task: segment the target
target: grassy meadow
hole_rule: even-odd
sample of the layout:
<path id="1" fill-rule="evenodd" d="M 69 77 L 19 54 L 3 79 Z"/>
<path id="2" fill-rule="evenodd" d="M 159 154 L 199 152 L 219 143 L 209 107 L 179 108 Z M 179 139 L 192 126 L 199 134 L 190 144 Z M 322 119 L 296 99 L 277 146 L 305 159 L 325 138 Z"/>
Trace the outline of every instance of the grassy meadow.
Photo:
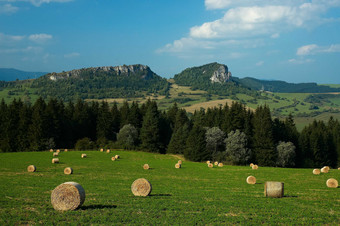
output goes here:
<path id="1" fill-rule="evenodd" d="M 313 225 L 317 224 L 338 225 L 340 221 L 340 188 L 328 188 L 325 181 L 329 178 L 334 178 L 340 181 L 340 170 L 332 169 L 327 174 L 313 175 L 311 169 L 292 169 L 261 167 L 257 170 L 253 170 L 248 166 L 228 166 L 210 168 L 204 163 L 198 163 L 183 161 L 182 169 L 176 169 L 175 165 L 182 156 L 164 155 L 133 151 L 113 150 L 110 154 L 97 151 L 75 151 L 63 152 L 59 153 L 60 164 L 51 164 L 52 152 L 0 153 L 0 225 L 44 224 L 53 225 L 61 224 L 84 225 L 96 224 L 109 225 L 132 224 L 145 225 L 156 224 L 180 225 L 256 224 L 304 224 Z M 50 198 L 52 190 L 60 184 L 69 181 L 75 181 L 82 185 L 86 192 L 86 199 L 82 207 L 76 211 L 62 212 L 55 211 L 51 205 Z M 284 182 L 285 198 L 264 198 L 264 185 L 265 181 L 277 181 Z M 131 185 L 137 178 L 145 178 L 151 182 L 152 186 L 151 196 L 146 197 L 135 197 L 131 191 Z M 258 178 L 255 185 L 246 184 L 246 179 L 250 174 Z M 63 170 L 67 167 L 72 167 L 75 172 L 71 175 L 64 175 Z M 33 173 L 26 172 L 29 164 L 34 164 L 38 169 Z M 150 164 L 151 170 L 145 170 L 141 167 L 146 163 Z M 111 162 L 111 156 L 120 155 L 120 159 Z M 82 153 L 87 154 L 87 158 L 81 158 Z"/>

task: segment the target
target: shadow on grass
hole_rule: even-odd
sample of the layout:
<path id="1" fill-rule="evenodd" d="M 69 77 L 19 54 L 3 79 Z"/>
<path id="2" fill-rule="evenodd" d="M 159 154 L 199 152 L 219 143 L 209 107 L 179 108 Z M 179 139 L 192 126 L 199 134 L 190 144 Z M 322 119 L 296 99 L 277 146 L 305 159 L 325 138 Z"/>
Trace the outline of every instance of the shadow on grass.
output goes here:
<path id="1" fill-rule="evenodd" d="M 284 195 L 283 198 L 297 198 L 299 196 L 293 195 Z"/>
<path id="2" fill-rule="evenodd" d="M 117 208 L 117 206 L 115 205 L 87 205 L 89 206 L 84 206 L 80 207 L 81 210 L 96 209 L 106 209 L 106 208 L 110 209 Z"/>
<path id="3" fill-rule="evenodd" d="M 256 182 L 256 184 L 262 184 L 264 183 L 260 183 Z"/>
<path id="4" fill-rule="evenodd" d="M 149 196 L 159 197 L 172 196 L 171 194 L 150 194 Z"/>

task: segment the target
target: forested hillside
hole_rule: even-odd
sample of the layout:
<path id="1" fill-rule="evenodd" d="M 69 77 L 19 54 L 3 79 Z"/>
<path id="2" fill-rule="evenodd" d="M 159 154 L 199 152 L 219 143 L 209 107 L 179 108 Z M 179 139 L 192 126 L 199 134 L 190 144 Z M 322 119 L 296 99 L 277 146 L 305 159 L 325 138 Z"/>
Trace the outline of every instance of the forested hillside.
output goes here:
<path id="1" fill-rule="evenodd" d="M 272 119 L 269 106 L 259 106 L 255 111 L 247 110 L 244 105 L 234 102 L 230 106 L 226 105 L 216 108 L 201 109 L 190 115 L 175 104 L 166 111 L 160 111 L 156 102 L 149 100 L 141 105 L 134 102 L 130 105 L 126 102 L 119 108 L 116 103 L 111 107 L 105 102 L 85 102 L 80 99 L 75 102 L 64 102 L 55 98 L 46 101 L 41 97 L 32 105 L 16 99 L 7 105 L 3 100 L 0 104 L 0 152 L 35 151 L 41 151 L 53 148 L 74 148 L 79 150 L 103 148 L 117 148 L 136 149 L 160 153 L 183 154 L 186 159 L 194 161 L 216 160 L 232 164 L 244 165 L 250 162 L 257 163 L 262 166 L 299 167 L 320 167 L 326 165 L 333 167 L 339 166 L 340 146 L 340 122 L 331 118 L 327 123 L 316 121 L 303 129 L 301 133 L 297 131 L 292 115 L 283 120 Z"/>
<path id="2" fill-rule="evenodd" d="M 19 80 L 34 79 L 46 74 L 48 73 L 44 72 L 31 72 L 23 71 L 11 68 L 0 68 L 0 81 L 14 81 L 18 79 Z"/>
<path id="3" fill-rule="evenodd" d="M 36 89 L 35 94 L 44 97 L 42 98 L 53 97 L 57 97 L 66 100 L 74 100 L 78 98 L 85 99 L 121 98 L 136 97 L 141 97 L 150 93 L 155 93 L 163 95 L 167 94 L 169 87 L 167 80 L 152 72 L 149 67 L 142 65 L 133 65 L 127 66 L 108 67 L 88 68 L 59 73 L 51 73 L 33 81 L 31 87 Z"/>

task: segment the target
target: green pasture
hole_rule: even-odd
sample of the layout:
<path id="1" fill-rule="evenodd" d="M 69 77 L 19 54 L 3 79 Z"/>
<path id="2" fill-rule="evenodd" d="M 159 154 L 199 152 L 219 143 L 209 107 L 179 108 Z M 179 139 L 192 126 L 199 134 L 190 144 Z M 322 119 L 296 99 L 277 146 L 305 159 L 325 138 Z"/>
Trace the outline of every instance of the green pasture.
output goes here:
<path id="1" fill-rule="evenodd" d="M 338 225 L 340 221 L 340 188 L 328 188 L 325 181 L 329 178 L 340 180 L 340 170 L 331 169 L 329 173 L 320 175 L 312 175 L 312 169 L 292 169 L 259 167 L 258 171 L 246 166 L 228 166 L 210 168 L 204 163 L 198 163 L 183 161 L 182 169 L 176 169 L 175 165 L 181 156 L 164 155 L 132 151 L 114 150 L 109 154 L 97 151 L 77 151 L 61 152 L 59 156 L 60 164 L 51 164 L 52 152 L 0 153 L 0 225 L 132 225 L 187 225 L 256 224 L 287 225 L 296 224 L 319 225 Z M 50 202 L 51 191 L 60 184 L 68 181 L 74 181 L 80 183 L 86 191 L 86 199 L 82 207 L 76 211 L 62 212 L 54 210 Z M 264 185 L 265 181 L 277 181 L 284 182 L 285 198 L 264 198 Z M 138 178 L 145 178 L 151 182 L 152 186 L 151 196 L 146 197 L 135 197 L 131 191 L 131 184 Z M 255 185 L 246 184 L 246 179 L 250 174 L 258 178 Z M 72 167 L 75 172 L 71 175 L 63 175 L 64 167 Z M 37 172 L 32 173 L 26 172 L 29 164 L 34 164 L 37 168 Z M 150 164 L 151 170 L 145 170 L 141 167 L 146 163 Z M 118 154 L 121 158 L 116 161 L 111 161 L 111 157 Z M 81 159 L 81 153 L 86 153 L 88 157 Z"/>

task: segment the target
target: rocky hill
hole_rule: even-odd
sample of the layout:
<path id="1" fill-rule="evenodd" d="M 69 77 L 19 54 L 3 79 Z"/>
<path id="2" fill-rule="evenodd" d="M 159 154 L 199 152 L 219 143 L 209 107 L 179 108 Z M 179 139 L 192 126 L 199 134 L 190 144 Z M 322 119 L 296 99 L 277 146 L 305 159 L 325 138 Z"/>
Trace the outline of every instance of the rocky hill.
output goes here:
<path id="1" fill-rule="evenodd" d="M 37 79 L 33 82 L 31 87 L 37 89 L 37 94 L 46 98 L 49 96 L 57 97 L 68 100 L 76 98 L 89 99 L 118 98 L 141 97 L 148 93 L 157 93 L 165 96 L 169 87 L 167 80 L 154 73 L 148 66 L 138 64 L 136 65 L 110 66 L 85 68 L 59 73 L 49 73 Z"/>

